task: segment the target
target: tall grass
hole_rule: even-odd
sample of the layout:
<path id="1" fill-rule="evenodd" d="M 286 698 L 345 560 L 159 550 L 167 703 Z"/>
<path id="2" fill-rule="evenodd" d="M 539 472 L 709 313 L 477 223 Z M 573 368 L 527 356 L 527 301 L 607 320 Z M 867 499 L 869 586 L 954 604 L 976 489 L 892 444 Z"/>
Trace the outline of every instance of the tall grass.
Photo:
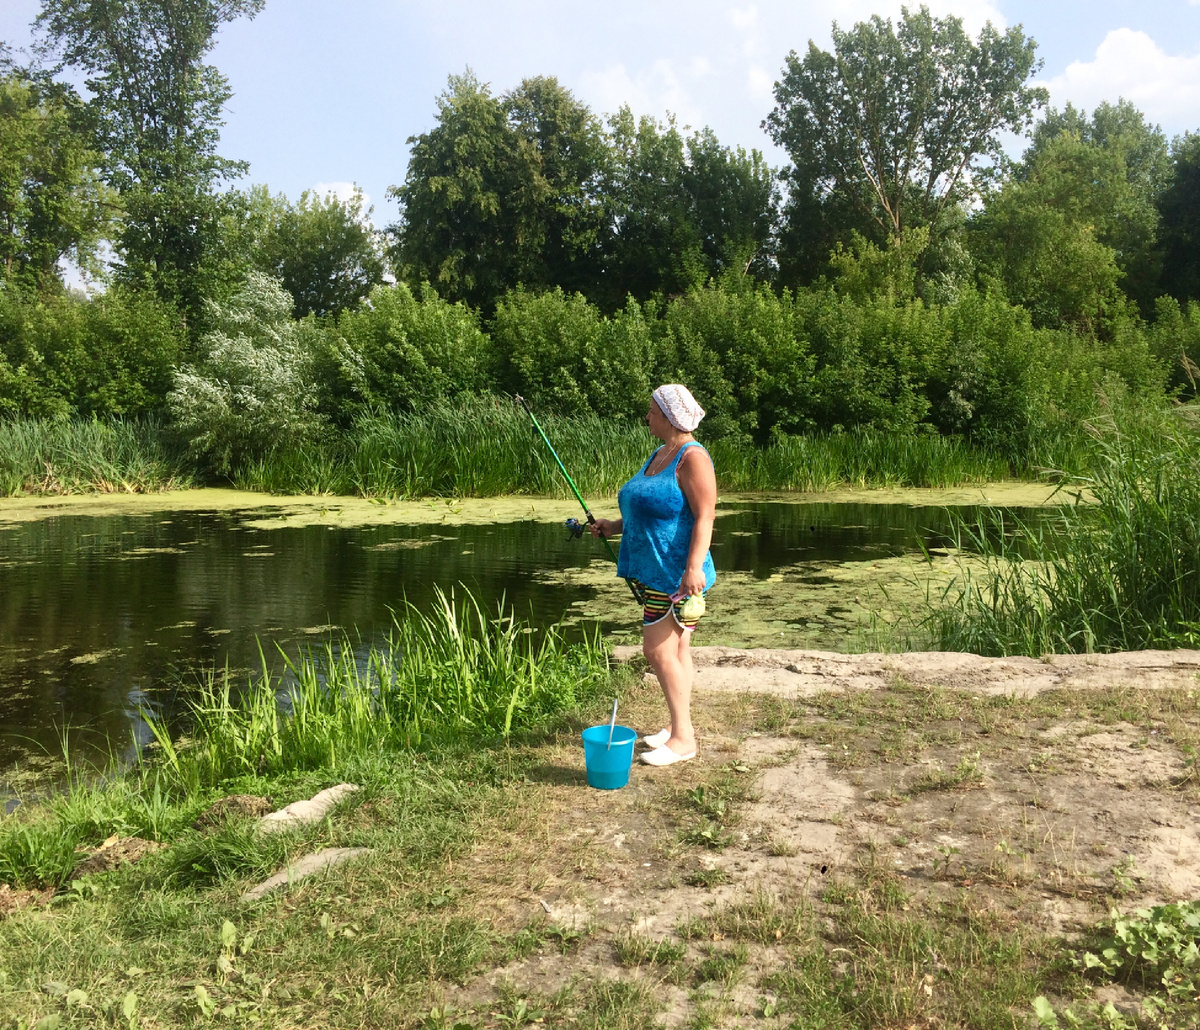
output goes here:
<path id="1" fill-rule="evenodd" d="M 0 496 L 12 496 L 22 493 L 71 494 L 85 492 L 144 492 L 193 486 L 192 476 L 183 466 L 176 450 L 170 446 L 161 427 L 153 422 L 112 420 L 74 420 L 54 421 L 20 418 L 9 421 L 0 420 Z"/>
<path id="2" fill-rule="evenodd" d="M 279 494 L 327 494 L 398 498 L 431 496 L 478 497 L 514 494 L 570 496 L 553 459 L 520 407 L 492 396 L 457 403 L 439 402 L 416 414 L 376 414 L 363 417 L 347 431 L 330 431 L 308 442 L 283 444 L 242 463 L 230 476 L 236 487 Z M 1080 469 L 1092 444 L 1065 435 L 1045 442 L 1021 464 L 962 438 L 920 433 L 857 429 L 841 433 L 781 436 L 764 448 L 729 436 L 710 442 L 720 488 L 726 491 L 821 491 L 845 487 L 944 487 L 1032 475 L 1043 467 Z M 47 422 L 23 419 L 0 423 L 0 494 L 151 491 L 196 485 L 196 473 L 164 427 L 154 423 L 110 421 Z M 585 497 L 612 496 L 657 445 L 640 421 L 545 415 L 538 418 Z"/>
<path id="3" fill-rule="evenodd" d="M 558 629 L 534 630 L 500 607 L 490 616 L 468 592 L 463 601 L 438 591 L 436 608 L 428 614 L 411 607 L 395 621 L 386 642 L 365 649 L 327 644 L 323 651 L 286 658 L 282 673 L 270 673 L 265 661 L 262 674 L 240 689 L 227 672 L 210 676 L 192 705 L 192 728 L 183 746 L 172 741 L 165 725 L 151 720 L 164 768 L 187 790 L 200 790 L 240 775 L 277 775 L 302 770 L 336 767 L 355 755 L 411 747 L 429 739 L 506 737 L 557 712 L 591 700 L 610 682 L 608 655 L 597 635 L 578 643 L 566 643 Z"/>
<path id="4" fill-rule="evenodd" d="M 1007 478 L 1013 473 L 1007 461 L 989 452 L 974 447 L 959 438 L 854 429 L 846 433 L 783 437 L 764 449 L 730 445 L 727 441 L 716 441 L 711 449 L 721 486 L 733 491 L 823 491 L 841 487 L 920 487 L 941 488 L 967 483 L 991 481 Z"/>
<path id="5" fill-rule="evenodd" d="M 278 450 L 241 467 L 233 477 L 240 487 L 279 493 L 327 493 L 409 498 L 424 496 L 492 496 L 515 493 L 570 496 L 553 459 L 522 410 L 509 403 L 485 399 L 459 406 L 438 404 L 417 415 L 371 416 L 360 420 L 351 433 L 319 443 Z M 781 437 L 763 449 L 740 440 L 718 439 L 710 445 L 721 489 L 732 491 L 818 491 L 842 487 L 940 487 L 1007 478 L 1015 472 L 1004 458 L 957 438 L 856 429 L 847 433 Z M 585 496 L 613 495 L 657 444 L 642 425 L 587 416 L 564 418 L 549 416 L 538 419 Z"/>
<path id="6" fill-rule="evenodd" d="M 1097 503 L 1061 509 L 1057 518 L 1037 524 L 1004 523 L 1000 515 L 958 528 L 966 547 L 982 556 L 984 570 L 972 572 L 966 565 L 958 582 L 945 593 L 927 621 L 937 647 L 992 655 L 1106 651 L 1200 646 L 1200 410 L 1180 408 L 1167 415 L 1125 412 L 1098 424 L 1088 472 L 1072 480 L 1073 489 L 1086 493 Z"/>

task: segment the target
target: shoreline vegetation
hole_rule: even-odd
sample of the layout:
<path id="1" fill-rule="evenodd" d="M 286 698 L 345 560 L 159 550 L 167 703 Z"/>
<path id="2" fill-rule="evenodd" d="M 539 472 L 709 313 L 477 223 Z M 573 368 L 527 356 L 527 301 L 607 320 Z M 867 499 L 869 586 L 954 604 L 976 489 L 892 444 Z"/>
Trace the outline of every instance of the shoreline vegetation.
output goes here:
<path id="1" fill-rule="evenodd" d="M 532 438 L 527 418 L 500 402 L 481 402 L 466 414 L 443 405 L 422 416 L 365 416 L 348 432 L 327 435 L 312 442 L 279 447 L 236 466 L 223 478 L 203 471 L 168 427 L 152 421 L 19 419 L 0 422 L 0 497 L 157 492 L 217 485 L 277 495 L 330 495 L 403 500 L 427 497 L 570 496 L 549 454 Z M 857 429 L 841 432 L 777 437 L 765 446 L 724 438 L 708 441 L 723 492 L 822 492 L 842 488 L 943 488 L 1015 479 L 1035 481 L 1051 469 L 1078 467 L 1090 446 L 1087 439 L 1057 441 L 1018 466 L 999 454 L 956 437 Z M 653 448 L 653 441 L 639 424 L 618 424 L 594 417 L 562 418 L 542 417 L 558 452 L 587 497 L 611 496 Z"/>

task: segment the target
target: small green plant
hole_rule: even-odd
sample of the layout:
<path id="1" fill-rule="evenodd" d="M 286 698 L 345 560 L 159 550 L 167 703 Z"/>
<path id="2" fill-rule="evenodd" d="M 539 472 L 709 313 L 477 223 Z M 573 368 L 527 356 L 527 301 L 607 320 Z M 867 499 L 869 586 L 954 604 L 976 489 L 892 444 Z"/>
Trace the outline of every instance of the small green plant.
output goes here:
<path id="1" fill-rule="evenodd" d="M 722 797 L 715 795 L 702 785 L 686 792 L 685 796 L 695 809 L 702 814 L 719 821 L 725 816 L 727 808 L 726 800 Z"/>
<path id="2" fill-rule="evenodd" d="M 1135 862 L 1132 856 L 1128 856 L 1111 869 L 1114 882 L 1113 893 L 1118 896 L 1127 896 L 1135 893 L 1138 889 L 1135 868 Z"/>
<path id="3" fill-rule="evenodd" d="M 732 835 L 724 831 L 719 822 L 708 819 L 702 819 L 699 823 L 684 835 L 683 842 L 715 850 L 724 849 L 732 840 Z"/>
<path id="4" fill-rule="evenodd" d="M 951 863 L 954 856 L 961 854 L 961 849 L 956 846 L 950 845 L 943 845 L 938 848 L 941 857 L 934 860 L 933 867 L 934 876 L 938 877 L 940 867 L 940 875 L 944 876 L 949 876 Z"/>
<path id="5" fill-rule="evenodd" d="M 695 870 L 684 877 L 684 882 L 690 886 L 708 889 L 727 883 L 730 878 L 728 872 L 719 866 L 710 868 L 703 868 Z"/>
<path id="6" fill-rule="evenodd" d="M 1110 913 L 1109 927 L 1111 932 L 1100 941 L 1096 950 L 1085 950 L 1075 958 L 1078 968 L 1099 973 L 1109 978 L 1138 975 L 1146 982 L 1161 988 L 1172 1000 L 1193 999 L 1200 993 L 1200 901 L 1166 905 L 1137 910 L 1132 916 L 1125 916 L 1115 909 Z"/>

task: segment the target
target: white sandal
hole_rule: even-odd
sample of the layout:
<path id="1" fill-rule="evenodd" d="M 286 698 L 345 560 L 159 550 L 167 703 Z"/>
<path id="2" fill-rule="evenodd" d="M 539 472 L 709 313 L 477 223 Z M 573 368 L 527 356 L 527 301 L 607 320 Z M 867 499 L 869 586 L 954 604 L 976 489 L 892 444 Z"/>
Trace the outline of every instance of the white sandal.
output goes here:
<path id="1" fill-rule="evenodd" d="M 669 726 L 655 733 L 643 737 L 643 742 L 652 749 L 660 747 L 665 744 L 672 734 Z"/>
<path id="2" fill-rule="evenodd" d="M 677 753 L 664 744 L 651 751 L 643 753 L 640 757 L 642 762 L 651 766 L 662 767 L 694 759 L 696 755 L 695 750 L 682 755 Z"/>

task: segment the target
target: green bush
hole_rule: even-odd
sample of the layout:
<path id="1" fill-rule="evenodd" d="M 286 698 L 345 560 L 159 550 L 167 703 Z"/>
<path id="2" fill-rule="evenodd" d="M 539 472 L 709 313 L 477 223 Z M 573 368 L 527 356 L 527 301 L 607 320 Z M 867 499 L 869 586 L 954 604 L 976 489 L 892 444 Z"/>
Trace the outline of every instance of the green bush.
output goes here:
<path id="1" fill-rule="evenodd" d="M 538 295 L 519 290 L 509 293 L 499 304 L 490 325 L 490 336 L 497 363 L 496 385 L 503 392 L 523 395 L 539 408 L 563 415 L 588 415 L 634 418 L 644 413 L 651 391 L 658 383 L 651 383 L 656 363 L 651 328 L 639 304 L 631 298 L 626 307 L 609 319 L 579 293 L 568 295 L 559 289 Z"/>
<path id="2" fill-rule="evenodd" d="M 447 399 L 486 390 L 491 384 L 491 350 L 474 312 L 461 303 L 450 304 L 427 287 L 418 300 L 405 284 L 377 287 L 363 306 L 341 313 L 325 345 L 322 358 L 323 410 L 341 425 L 348 425 L 365 410 L 414 412 L 439 399 Z"/>
<path id="3" fill-rule="evenodd" d="M 708 411 L 703 430 L 707 439 L 731 435 L 765 442 L 773 431 L 793 433 L 814 429 L 815 359 L 807 344 L 802 308 L 786 290 L 780 297 L 764 285 L 753 287 L 748 279 L 729 279 L 671 301 L 655 331 L 659 339 L 658 379 L 685 382 Z"/>
<path id="4" fill-rule="evenodd" d="M 323 422 L 317 412 L 318 395 L 315 352 L 321 338 L 314 321 L 296 322 L 292 317 L 292 298 L 273 278 L 252 271 L 245 286 L 225 306 L 209 302 L 210 314 L 216 329 L 201 340 L 199 361 L 180 367 L 168 398 L 175 424 L 188 441 L 193 454 L 217 474 L 226 474 L 240 461 L 314 436 Z"/>
<path id="5" fill-rule="evenodd" d="M 137 416 L 162 411 L 172 372 L 186 345 L 185 328 L 176 310 L 148 293 L 139 293 L 117 287 L 90 299 L 74 293 L 39 296 L 0 286 L 0 415 L 45 418 L 98 415 Z"/>
<path id="6" fill-rule="evenodd" d="M 1183 307 L 1171 297 L 1161 297 L 1156 303 L 1156 317 L 1148 332 L 1150 351 L 1162 365 L 1167 375 L 1170 388 L 1193 398 L 1200 395 L 1200 302 L 1192 301 Z"/>
<path id="7" fill-rule="evenodd" d="M 857 302 L 823 289 L 797 295 L 797 304 L 804 307 L 805 330 L 818 363 L 814 385 L 813 419 L 818 427 L 828 429 L 858 427 L 911 432 L 926 418 L 930 405 L 924 391 L 926 374 L 940 337 L 935 313 L 916 300 L 899 306 L 885 298 Z"/>

